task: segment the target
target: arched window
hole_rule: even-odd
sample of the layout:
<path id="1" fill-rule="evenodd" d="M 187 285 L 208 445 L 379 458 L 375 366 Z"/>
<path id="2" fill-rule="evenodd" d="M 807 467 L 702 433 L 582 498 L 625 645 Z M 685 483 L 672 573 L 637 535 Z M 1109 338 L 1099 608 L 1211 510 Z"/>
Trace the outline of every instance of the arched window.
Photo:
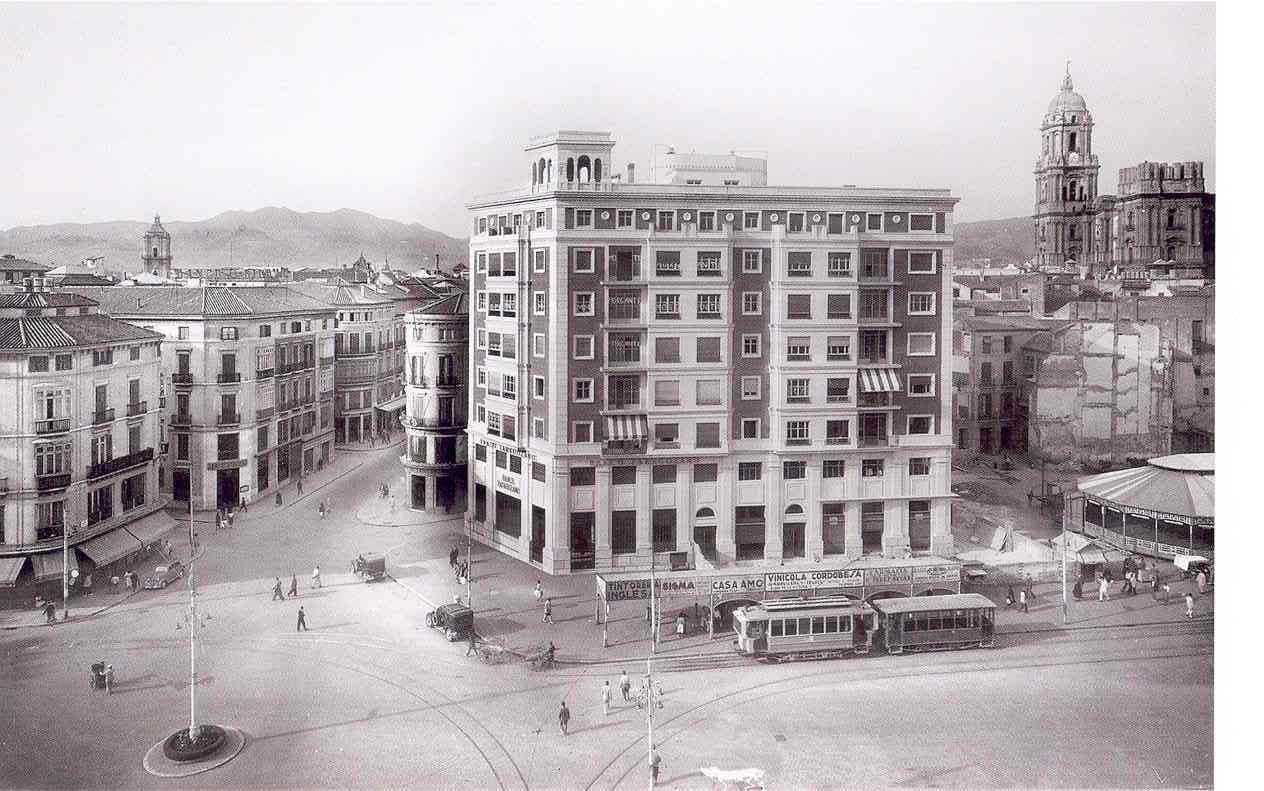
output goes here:
<path id="1" fill-rule="evenodd" d="M 593 172 L 593 180 L 596 182 L 600 182 L 602 178 L 602 161 L 598 158 L 594 159 Z"/>
<path id="2" fill-rule="evenodd" d="M 551 158 L 548 159 L 547 174 L 547 182 L 551 183 L 552 179 L 553 163 Z"/>
<path id="3" fill-rule="evenodd" d="M 1172 245 L 1168 245 L 1166 249 L 1166 259 L 1173 262 L 1176 258 L 1176 247 Z"/>
<path id="4" fill-rule="evenodd" d="M 802 506 L 797 504 L 793 504 L 785 509 L 785 515 L 800 515 L 804 513 Z"/>
<path id="5" fill-rule="evenodd" d="M 1134 212 L 1130 210 L 1127 214 L 1127 227 L 1134 227 Z"/>
<path id="6" fill-rule="evenodd" d="M 1174 229 L 1176 226 L 1176 221 L 1177 211 L 1174 207 L 1167 210 L 1167 229 Z"/>
<path id="7" fill-rule="evenodd" d="M 566 161 L 566 169 L 565 173 L 567 182 L 571 182 L 575 180 L 575 164 L 574 159 L 568 157 Z"/>
<path id="8" fill-rule="evenodd" d="M 1073 152 L 1078 150 L 1077 147 L 1077 133 L 1072 131 L 1069 135 L 1068 150 Z"/>
<path id="9" fill-rule="evenodd" d="M 531 182 L 533 186 L 540 182 L 538 176 L 539 175 L 537 163 L 533 161 L 531 167 Z"/>
<path id="10" fill-rule="evenodd" d="M 158 257 L 158 246 L 157 248 L 156 246 L 152 248 L 152 257 Z"/>
<path id="11" fill-rule="evenodd" d="M 585 182 L 591 181 L 592 176 L 591 161 L 587 155 L 581 155 L 577 161 L 578 181 Z"/>
<path id="12" fill-rule="evenodd" d="M 542 183 L 547 183 L 551 178 L 551 173 L 548 179 L 546 177 L 546 161 L 542 156 L 538 162 L 539 181 Z"/>
<path id="13" fill-rule="evenodd" d="M 695 519 L 700 520 L 715 519 L 715 513 L 710 507 L 702 507 L 696 512 Z"/>

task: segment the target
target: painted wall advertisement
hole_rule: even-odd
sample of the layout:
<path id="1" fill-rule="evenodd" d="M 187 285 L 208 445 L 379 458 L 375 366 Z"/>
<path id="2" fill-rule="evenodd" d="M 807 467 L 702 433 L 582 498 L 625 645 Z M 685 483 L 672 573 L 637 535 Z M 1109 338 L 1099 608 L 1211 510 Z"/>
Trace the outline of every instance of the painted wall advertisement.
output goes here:
<path id="1" fill-rule="evenodd" d="M 749 574 L 680 576 L 659 577 L 653 581 L 660 598 L 695 597 L 703 598 L 714 595 L 722 599 L 738 594 L 777 593 L 901 586 L 942 585 L 951 588 L 960 582 L 960 565 L 944 564 L 940 565 L 867 568 L 819 569 Z M 649 599 L 651 582 L 648 577 L 625 579 L 609 579 L 597 576 L 597 590 L 608 602 Z"/>
<path id="2" fill-rule="evenodd" d="M 770 573 L 766 574 L 766 589 L 771 592 L 797 591 L 861 587 L 864 583 L 862 569 L 831 569 Z"/>
<path id="3" fill-rule="evenodd" d="M 501 472 L 497 477 L 496 482 L 497 489 L 516 496 L 521 496 L 519 484 L 515 478 L 506 473 Z"/>

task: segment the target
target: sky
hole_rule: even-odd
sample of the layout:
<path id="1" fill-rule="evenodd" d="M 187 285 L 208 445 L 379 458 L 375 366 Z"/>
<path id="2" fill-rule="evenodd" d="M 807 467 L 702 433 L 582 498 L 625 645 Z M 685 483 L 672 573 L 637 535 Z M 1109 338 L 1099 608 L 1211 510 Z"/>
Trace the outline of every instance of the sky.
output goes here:
<path id="1" fill-rule="evenodd" d="M 1204 160 L 1209 191 L 1215 184 L 1216 9 L 1210 4 L 1025 4 L 663 3 L 434 3 L 405 6 L 0 5 L 0 99 L 6 111 L 0 141 L 9 188 L 0 193 L 0 226 L 144 219 L 200 220 L 227 210 L 277 205 L 308 212 L 352 208 L 462 236 L 468 231 L 466 204 L 474 195 L 529 185 L 526 138 L 560 128 L 611 131 L 616 166 L 635 161 L 645 175 L 655 145 L 712 153 L 765 151 L 771 184 L 947 187 L 959 198 L 958 221 L 1028 215 L 1034 201 L 1032 167 L 1039 148 L 1038 126 L 1070 59 L 1073 81 L 1093 114 L 1102 192 L 1113 192 L 1118 169 L 1144 161 Z"/>

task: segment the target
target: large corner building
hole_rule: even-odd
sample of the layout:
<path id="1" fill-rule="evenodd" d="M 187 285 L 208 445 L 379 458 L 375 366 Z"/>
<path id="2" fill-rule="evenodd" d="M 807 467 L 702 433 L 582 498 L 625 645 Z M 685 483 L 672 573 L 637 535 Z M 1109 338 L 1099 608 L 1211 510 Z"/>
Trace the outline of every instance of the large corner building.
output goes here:
<path id="1" fill-rule="evenodd" d="M 612 176 L 614 142 L 606 132 L 563 131 L 530 141 L 521 174 L 527 186 L 473 201 L 469 421 L 470 528 L 480 540 L 551 573 L 689 565 L 698 568 L 856 559 L 865 555 L 950 554 L 951 336 L 952 197 L 947 190 L 767 186 L 766 161 L 747 157 L 676 157 L 652 183 L 636 183 L 632 170 Z"/>

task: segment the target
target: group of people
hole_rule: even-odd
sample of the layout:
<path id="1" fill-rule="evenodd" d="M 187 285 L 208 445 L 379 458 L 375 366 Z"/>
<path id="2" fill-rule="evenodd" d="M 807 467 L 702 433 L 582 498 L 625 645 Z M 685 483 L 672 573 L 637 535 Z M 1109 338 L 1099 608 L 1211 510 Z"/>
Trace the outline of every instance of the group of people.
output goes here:
<path id="1" fill-rule="evenodd" d="M 533 593 L 535 600 L 538 604 L 543 603 L 543 608 L 542 623 L 554 624 L 552 616 L 552 609 L 551 598 L 544 596 L 541 580 L 537 580 Z"/>
<path id="2" fill-rule="evenodd" d="M 458 545 L 454 544 L 449 553 L 449 559 L 450 567 L 454 572 L 458 584 L 464 584 L 468 578 L 469 570 L 469 561 L 460 561 Z"/>
<path id="3" fill-rule="evenodd" d="M 235 509 L 230 507 L 226 509 L 222 508 L 217 508 L 216 515 L 215 530 L 230 529 L 234 527 L 235 515 Z"/>
<path id="4" fill-rule="evenodd" d="M 1016 596 L 1013 585 L 1008 586 L 1006 598 L 1006 607 L 1009 608 L 1017 604 L 1019 611 L 1025 613 L 1029 612 L 1029 604 L 1034 598 L 1034 593 L 1032 589 L 1033 584 L 1031 579 L 1027 578 Z"/>
<path id="5" fill-rule="evenodd" d="M 298 590 L 297 576 L 292 573 L 290 585 L 287 593 L 283 593 L 283 585 L 280 578 L 276 576 L 272 592 L 272 600 L 284 600 L 288 597 L 295 598 L 299 595 Z M 322 587 L 320 570 L 318 565 L 314 567 L 311 576 L 311 588 L 318 589 Z"/>

